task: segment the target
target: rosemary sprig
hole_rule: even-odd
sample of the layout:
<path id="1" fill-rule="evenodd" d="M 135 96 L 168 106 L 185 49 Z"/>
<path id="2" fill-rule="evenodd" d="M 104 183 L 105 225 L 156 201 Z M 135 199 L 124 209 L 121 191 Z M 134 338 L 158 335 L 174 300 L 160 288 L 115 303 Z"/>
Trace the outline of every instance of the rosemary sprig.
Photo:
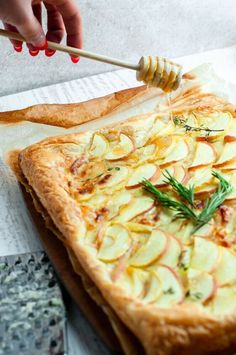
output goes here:
<path id="1" fill-rule="evenodd" d="M 168 170 L 165 170 L 165 171 L 163 174 L 166 179 L 165 183 L 166 183 L 170 184 L 177 193 L 184 199 L 189 202 L 189 204 L 193 207 L 195 207 L 194 202 L 194 186 L 192 185 L 188 187 L 186 187 L 179 182 L 172 176 L 171 175 Z"/>
<path id="2" fill-rule="evenodd" d="M 232 185 L 226 180 L 218 173 L 214 171 L 213 170 L 212 175 L 219 180 L 219 186 L 217 190 L 207 201 L 205 206 L 201 212 L 198 216 L 198 220 L 195 227 L 193 231 L 193 233 L 195 232 L 205 224 L 209 222 L 212 218 L 214 214 L 217 209 L 224 201 L 227 196 L 232 190 Z"/>
<path id="3" fill-rule="evenodd" d="M 197 216 L 193 210 L 183 203 L 172 199 L 169 195 L 159 190 L 149 181 L 145 179 L 145 180 L 142 181 L 142 185 L 144 189 L 152 194 L 153 196 L 162 206 L 175 211 L 177 212 L 175 216 L 177 218 L 185 219 L 189 219 L 194 221 L 197 222 Z"/>
<path id="4" fill-rule="evenodd" d="M 226 180 L 217 172 L 213 171 L 212 174 L 215 178 L 219 180 L 219 186 L 217 190 L 207 201 L 202 211 L 198 214 L 194 211 L 194 187 L 192 186 L 190 190 L 185 190 L 183 185 L 180 183 L 169 174 L 167 176 L 171 186 L 178 192 L 180 196 L 185 198 L 189 202 L 193 208 L 192 210 L 188 205 L 181 202 L 177 201 L 173 199 L 166 193 L 162 192 L 155 187 L 151 182 L 147 180 L 143 180 L 141 184 L 145 190 L 152 194 L 154 199 L 155 199 L 164 207 L 177 212 L 175 216 L 177 218 L 186 219 L 192 221 L 194 225 L 193 234 L 200 228 L 207 223 L 213 218 L 214 214 L 219 206 L 223 203 L 228 194 L 232 191 L 232 185 Z"/>
<path id="5" fill-rule="evenodd" d="M 183 118 L 180 117 L 182 116 L 175 116 L 173 120 L 174 124 L 177 126 L 183 127 L 186 131 L 187 132 L 192 131 L 199 132 L 204 131 L 206 132 L 206 136 L 209 136 L 211 132 L 220 132 L 225 130 L 223 129 L 211 129 L 207 127 L 202 126 L 198 127 L 191 126 L 187 124 L 187 119 Z"/>

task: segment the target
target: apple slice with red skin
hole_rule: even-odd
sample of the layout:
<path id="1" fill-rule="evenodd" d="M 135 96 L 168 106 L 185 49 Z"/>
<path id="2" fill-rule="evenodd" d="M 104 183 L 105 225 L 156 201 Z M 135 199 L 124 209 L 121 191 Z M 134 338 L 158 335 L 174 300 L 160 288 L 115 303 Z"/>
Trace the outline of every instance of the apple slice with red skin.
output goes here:
<path id="1" fill-rule="evenodd" d="M 143 297 L 141 298 L 143 303 L 152 303 L 158 300 L 162 293 L 162 286 L 161 281 L 157 274 L 155 272 L 149 271 L 148 272 L 148 278 L 145 284 Z"/>
<path id="2" fill-rule="evenodd" d="M 133 198 L 129 203 L 129 204 L 121 208 L 119 214 L 116 218 L 117 221 L 122 222 L 127 222 L 140 215 L 152 209 L 154 205 L 154 200 L 150 197 L 146 196 L 142 196 L 137 198 Z"/>
<path id="3" fill-rule="evenodd" d="M 184 140 L 178 139 L 176 142 L 172 143 L 173 147 L 170 152 L 160 164 L 161 167 L 167 167 L 167 166 L 184 159 L 188 156 L 189 152 L 189 148 L 187 142 Z"/>
<path id="4" fill-rule="evenodd" d="M 135 254 L 133 254 L 129 261 L 129 264 L 136 267 L 142 267 L 150 264 L 159 258 L 164 254 L 168 247 L 169 239 L 167 235 L 163 231 L 159 230 L 153 230 L 150 236 L 148 237 L 147 242 L 140 247 Z"/>
<path id="5" fill-rule="evenodd" d="M 192 256 L 191 261 L 191 268 L 210 273 L 217 269 L 218 266 L 220 262 L 222 253 L 220 246 L 208 239 L 200 237 L 194 237 L 194 243 Z"/>
<path id="6" fill-rule="evenodd" d="M 232 141 L 234 142 L 229 142 L 225 144 L 222 152 L 219 158 L 215 163 L 213 166 L 217 168 L 220 168 L 225 166 L 236 160 L 236 141 Z"/>
<path id="7" fill-rule="evenodd" d="M 121 183 L 125 184 L 126 180 L 128 176 L 129 170 L 127 167 L 123 166 L 119 166 L 112 169 L 108 170 L 100 177 L 99 178 L 96 184 L 99 188 L 103 188 L 114 187 L 118 188 Z"/>
<path id="8" fill-rule="evenodd" d="M 173 176 L 178 182 L 182 183 L 186 183 L 187 179 L 188 179 L 188 175 L 184 167 L 180 166 L 171 166 L 161 171 L 164 172 L 160 174 L 156 180 L 152 180 L 152 182 L 155 186 L 160 187 L 164 187 L 168 186 L 168 183 L 166 183 L 167 180 L 163 173 L 164 174 L 166 169 L 172 177 Z"/>
<path id="9" fill-rule="evenodd" d="M 156 269 L 155 271 L 161 282 L 162 286 L 162 294 L 157 300 L 155 304 L 159 307 L 166 308 L 168 308 L 173 305 L 182 303 L 184 299 L 184 291 L 182 283 L 178 275 L 173 268 L 170 267 L 165 265 L 159 264 Z"/>
<path id="10" fill-rule="evenodd" d="M 164 135 L 155 139 L 152 143 L 156 144 L 157 150 L 156 154 L 158 159 L 160 159 L 164 158 L 172 151 L 173 147 L 173 140 L 172 136 L 168 135 Z"/>
<path id="11" fill-rule="evenodd" d="M 135 149 L 135 145 L 133 139 L 126 135 L 122 133 L 121 133 L 119 137 L 119 142 L 113 145 L 110 142 L 109 146 L 108 151 L 105 156 L 105 159 L 111 161 L 116 161 L 124 159 L 130 155 Z"/>
<path id="12" fill-rule="evenodd" d="M 232 185 L 232 190 L 230 194 L 226 197 L 225 201 L 232 201 L 236 199 L 236 177 L 235 172 L 234 172 L 230 180 L 230 184 Z"/>
<path id="13" fill-rule="evenodd" d="M 233 121 L 233 119 L 232 115 L 228 112 L 216 112 L 206 116 L 206 115 L 202 116 L 199 121 L 199 126 L 207 127 L 211 130 L 212 130 L 207 137 L 208 140 L 214 140 L 224 135 L 227 130 L 229 130 L 231 125 Z M 205 133 L 207 132 L 203 132 L 203 134 Z"/>
<path id="14" fill-rule="evenodd" d="M 196 146 L 194 158 L 190 166 L 189 165 L 189 170 L 191 170 L 201 168 L 204 166 L 211 164 L 216 160 L 217 156 L 217 154 L 213 146 L 209 143 L 205 141 L 198 141 L 196 144 Z"/>
<path id="15" fill-rule="evenodd" d="M 218 186 L 211 184 L 213 185 L 205 185 L 195 191 L 195 197 L 196 195 L 199 199 L 200 198 L 207 195 L 208 196 L 210 196 L 216 191 L 217 187 Z"/>
<path id="16" fill-rule="evenodd" d="M 216 294 L 212 300 L 211 304 L 211 308 L 213 312 L 213 314 L 222 316 L 225 315 L 230 315 L 235 314 L 236 306 L 236 291 L 234 287 L 218 287 L 217 290 Z"/>
<path id="17" fill-rule="evenodd" d="M 157 274 L 151 271 L 148 271 L 132 267 L 129 266 L 119 279 L 117 283 L 126 289 L 131 296 L 139 298 L 142 302 L 147 303 L 152 303 L 156 301 L 160 296 L 162 292 L 162 287 L 160 279 Z"/>
<path id="18" fill-rule="evenodd" d="M 220 247 L 222 251 L 222 256 L 217 268 L 214 273 L 214 275 L 219 286 L 223 286 L 230 285 L 236 282 L 236 253 L 229 249 L 224 247 Z"/>
<path id="19" fill-rule="evenodd" d="M 231 161 L 227 164 L 225 164 L 219 168 L 223 171 L 229 171 L 236 170 L 236 159 Z"/>
<path id="20" fill-rule="evenodd" d="M 103 230 L 103 235 L 101 238 L 101 242 L 99 248 L 97 258 L 105 262 L 110 262 L 115 260 L 121 257 L 130 248 L 131 244 L 131 237 L 129 232 L 127 228 L 120 224 L 115 224 L 109 226 Z"/>
<path id="21" fill-rule="evenodd" d="M 224 138 L 224 142 L 227 143 L 236 141 L 236 119 L 233 119 L 233 120 L 230 125 L 228 131 L 228 133 L 226 134 Z"/>
<path id="22" fill-rule="evenodd" d="M 168 235 L 169 239 L 168 247 L 165 253 L 160 258 L 158 261 L 160 263 L 174 268 L 175 267 L 176 267 L 179 261 L 179 258 L 181 254 L 182 249 L 182 245 L 180 241 L 176 238 L 172 236 Z"/>
<path id="23" fill-rule="evenodd" d="M 149 163 L 139 166 L 136 170 L 133 171 L 132 175 L 128 181 L 128 183 L 126 185 L 126 189 L 131 189 L 136 188 L 141 186 L 141 182 L 145 179 L 150 181 L 151 182 L 155 181 L 160 175 L 161 174 L 160 169 L 157 165 Z"/>
<path id="24" fill-rule="evenodd" d="M 217 289 L 217 284 L 215 279 L 211 274 L 190 268 L 187 275 L 188 279 L 189 297 L 194 301 L 200 302 L 204 304 L 208 302 L 212 299 L 213 299 L 216 293 Z"/>
<path id="25" fill-rule="evenodd" d="M 109 144 L 106 138 L 101 134 L 98 134 L 96 132 L 93 136 L 92 141 L 89 152 L 90 152 L 90 155 L 92 158 L 101 157 L 105 154 L 108 149 L 109 145 Z"/>

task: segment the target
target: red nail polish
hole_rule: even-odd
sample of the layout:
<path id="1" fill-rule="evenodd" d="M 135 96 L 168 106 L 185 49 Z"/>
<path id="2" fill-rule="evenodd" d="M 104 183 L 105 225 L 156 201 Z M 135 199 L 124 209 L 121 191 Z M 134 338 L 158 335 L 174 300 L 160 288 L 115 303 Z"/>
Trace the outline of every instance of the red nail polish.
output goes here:
<path id="1" fill-rule="evenodd" d="M 69 57 L 71 57 L 71 61 L 76 64 L 77 63 L 80 61 L 80 57 L 72 55 Z"/>
<path id="2" fill-rule="evenodd" d="M 45 42 L 42 46 L 40 46 L 34 47 L 38 50 L 46 50 L 48 47 L 48 43 L 46 39 Z"/>
<path id="3" fill-rule="evenodd" d="M 55 50 L 47 49 L 45 51 L 45 55 L 48 57 L 50 57 L 54 55 L 56 51 Z"/>
<path id="4" fill-rule="evenodd" d="M 31 50 L 30 48 L 29 53 L 32 57 L 33 55 L 33 57 L 38 55 L 39 51 L 40 50 Z"/>
<path id="5" fill-rule="evenodd" d="M 22 45 L 18 45 L 20 46 L 14 46 L 14 49 L 15 51 L 20 53 L 20 51 L 21 53 L 23 48 Z"/>

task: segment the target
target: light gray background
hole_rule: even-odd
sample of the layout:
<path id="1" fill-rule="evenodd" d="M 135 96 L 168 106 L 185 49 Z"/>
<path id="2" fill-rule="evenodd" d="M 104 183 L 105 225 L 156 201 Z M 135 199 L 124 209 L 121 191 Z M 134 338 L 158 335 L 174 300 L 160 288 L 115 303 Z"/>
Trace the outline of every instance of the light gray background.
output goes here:
<path id="1" fill-rule="evenodd" d="M 84 37 L 84 49 L 124 59 L 137 61 L 144 54 L 156 54 L 171 57 L 176 57 L 206 50 L 228 46 L 236 43 L 236 0 L 103 0 L 76 0 L 80 7 L 83 19 Z M 83 59 L 76 65 L 72 64 L 65 54 L 58 53 L 55 57 L 47 58 L 42 53 L 37 57 L 33 58 L 28 55 L 27 50 L 22 54 L 14 53 L 7 39 L 0 39 L 0 96 L 29 89 L 99 73 L 116 68 L 111 66 Z"/>

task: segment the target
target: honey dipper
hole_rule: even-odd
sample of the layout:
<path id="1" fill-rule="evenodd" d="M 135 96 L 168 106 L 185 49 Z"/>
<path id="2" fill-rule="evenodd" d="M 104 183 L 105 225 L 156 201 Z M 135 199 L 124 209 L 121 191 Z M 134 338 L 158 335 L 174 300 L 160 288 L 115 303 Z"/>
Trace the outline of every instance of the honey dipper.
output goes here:
<path id="1" fill-rule="evenodd" d="M 149 85 L 161 88 L 164 92 L 169 92 L 177 89 L 180 83 L 182 77 L 181 66 L 165 58 L 160 57 L 156 56 L 142 56 L 138 64 L 134 64 L 123 61 L 115 58 L 109 57 L 80 49 L 75 48 L 68 46 L 63 45 L 48 41 L 48 48 L 59 51 L 68 53 L 73 55 L 87 58 L 134 70 L 136 71 L 136 77 L 138 81 L 142 81 Z M 0 35 L 12 39 L 19 40 L 25 42 L 24 38 L 20 34 L 1 29 L 0 30 Z"/>

